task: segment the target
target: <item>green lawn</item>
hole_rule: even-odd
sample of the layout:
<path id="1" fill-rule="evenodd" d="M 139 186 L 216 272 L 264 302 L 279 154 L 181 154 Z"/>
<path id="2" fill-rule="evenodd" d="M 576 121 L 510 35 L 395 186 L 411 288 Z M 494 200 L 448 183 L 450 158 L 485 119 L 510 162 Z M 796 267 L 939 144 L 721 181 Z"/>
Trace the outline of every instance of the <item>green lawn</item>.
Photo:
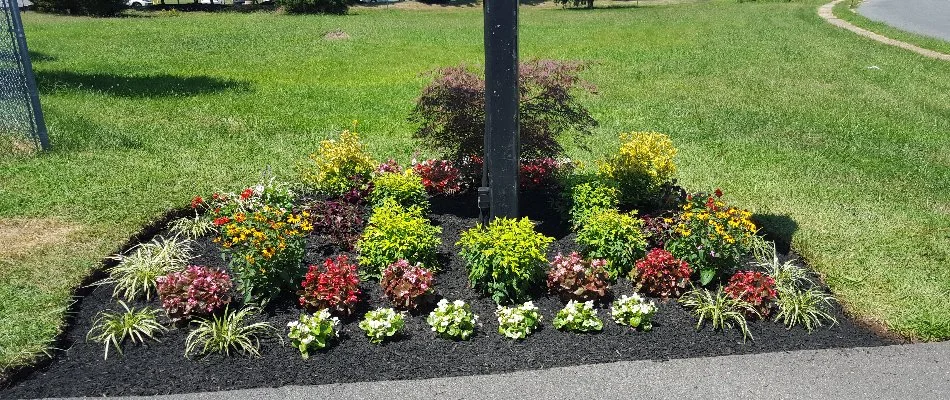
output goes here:
<path id="1" fill-rule="evenodd" d="M 8 235 L 33 247 L 0 252 L 0 366 L 20 364 L 44 348 L 57 332 L 72 289 L 131 233 L 166 209 L 186 204 L 194 195 L 253 182 L 265 168 L 291 178 L 297 165 L 318 143 L 357 119 L 370 149 L 380 158 L 393 156 L 406 161 L 418 147 L 406 117 L 430 69 L 461 63 L 482 63 L 481 7 L 434 7 L 409 10 L 394 8 L 359 9 L 349 16 L 292 16 L 232 13 L 109 19 L 23 15 L 55 150 L 36 158 L 0 160 L 0 219 Z M 567 144 L 571 156 L 588 162 L 611 150 L 619 131 L 654 130 L 671 134 L 679 148 L 680 181 L 692 189 L 723 188 L 730 200 L 770 217 L 766 229 L 793 235 L 793 245 L 818 269 L 850 311 L 899 333 L 930 341 L 950 337 L 950 64 L 868 40 L 824 23 L 815 13 L 820 1 L 738 3 L 734 0 L 715 0 L 688 4 L 584 10 L 524 6 L 521 29 L 522 57 L 589 60 L 586 78 L 599 87 L 599 94 L 582 98 L 601 124 L 588 146 Z M 351 35 L 349 40 L 325 41 L 322 35 L 338 28 Z"/>
<path id="2" fill-rule="evenodd" d="M 871 20 L 856 12 L 857 6 L 860 2 L 856 2 L 856 7 L 852 10 L 850 1 L 846 1 L 836 5 L 832 10 L 835 16 L 857 26 L 887 37 L 910 43 L 923 48 L 948 54 L 950 54 L 950 42 L 928 36 L 913 33 L 901 30 L 883 23 Z"/>

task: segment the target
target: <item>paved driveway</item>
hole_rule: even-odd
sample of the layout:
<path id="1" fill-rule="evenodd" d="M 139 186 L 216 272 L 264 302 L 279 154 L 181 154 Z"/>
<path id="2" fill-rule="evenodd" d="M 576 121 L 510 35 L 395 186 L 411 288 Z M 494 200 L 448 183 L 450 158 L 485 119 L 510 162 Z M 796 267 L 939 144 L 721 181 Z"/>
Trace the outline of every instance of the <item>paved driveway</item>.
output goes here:
<path id="1" fill-rule="evenodd" d="M 865 0 L 858 8 L 858 12 L 869 19 L 885 23 L 903 30 L 950 41 L 950 0 Z"/>

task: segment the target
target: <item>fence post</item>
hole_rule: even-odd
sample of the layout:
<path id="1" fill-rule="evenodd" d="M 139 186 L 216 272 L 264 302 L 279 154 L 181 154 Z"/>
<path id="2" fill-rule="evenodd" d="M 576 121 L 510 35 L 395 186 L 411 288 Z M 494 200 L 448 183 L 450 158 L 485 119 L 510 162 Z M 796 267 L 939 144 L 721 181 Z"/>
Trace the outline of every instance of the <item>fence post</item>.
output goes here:
<path id="1" fill-rule="evenodd" d="M 518 206 L 518 178 L 520 158 L 518 62 L 518 0 L 484 0 L 484 34 L 486 67 L 485 132 L 485 157 L 491 217 L 517 217 L 519 213 Z"/>

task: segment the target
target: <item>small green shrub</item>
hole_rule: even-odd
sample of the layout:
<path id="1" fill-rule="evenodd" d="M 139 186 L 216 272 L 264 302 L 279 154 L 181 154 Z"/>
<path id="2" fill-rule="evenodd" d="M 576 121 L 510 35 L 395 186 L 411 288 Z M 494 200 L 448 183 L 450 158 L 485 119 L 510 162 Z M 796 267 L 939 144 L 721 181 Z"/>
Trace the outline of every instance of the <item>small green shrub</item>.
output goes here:
<path id="1" fill-rule="evenodd" d="M 674 159 L 677 152 L 672 142 L 668 136 L 660 133 L 650 132 L 636 132 L 627 134 L 621 134 L 620 138 L 622 143 L 617 154 L 611 157 L 600 165 L 600 175 L 604 178 L 615 183 L 619 187 L 621 201 L 627 204 L 642 204 L 659 193 L 662 185 L 672 179 L 676 171 Z"/>
<path id="2" fill-rule="evenodd" d="M 210 319 L 200 320 L 197 327 L 186 337 L 185 357 L 192 355 L 200 356 L 211 353 L 223 353 L 229 357 L 234 349 L 241 354 L 260 355 L 259 351 L 260 337 L 264 335 L 271 335 L 277 332 L 276 328 L 265 322 L 260 322 L 249 324 L 245 321 L 249 315 L 261 311 L 256 307 L 248 307 L 236 312 L 231 312 L 227 307 L 221 316 L 215 315 Z"/>
<path id="3" fill-rule="evenodd" d="M 144 343 L 146 337 L 155 340 L 157 335 L 166 331 L 165 327 L 158 323 L 157 318 L 159 311 L 146 309 L 138 310 L 131 308 L 123 301 L 118 301 L 125 311 L 120 313 L 116 313 L 107 311 L 101 312 L 87 335 L 87 339 L 104 344 L 104 359 L 108 359 L 110 344 L 121 354 L 122 350 L 122 344 L 127 337 L 134 343 Z"/>
<path id="4" fill-rule="evenodd" d="M 429 314 L 427 321 L 433 331 L 438 333 L 443 338 L 455 340 L 468 340 L 474 333 L 476 322 L 478 318 L 471 310 L 471 306 L 460 300 L 456 300 L 450 303 L 446 299 L 442 299 L 438 304 L 436 309 Z"/>
<path id="5" fill-rule="evenodd" d="M 626 325 L 632 328 L 647 331 L 652 330 L 652 319 L 657 311 L 656 305 L 647 301 L 637 294 L 630 296 L 624 295 L 612 303 L 611 311 L 613 319 L 620 325 Z"/>
<path id="6" fill-rule="evenodd" d="M 554 327 L 560 330 L 579 332 L 588 332 L 599 331 L 603 329 L 603 321 L 597 316 L 597 312 L 594 306 L 593 301 L 579 302 L 572 300 L 567 303 L 565 307 L 557 313 L 552 323 Z"/>
<path id="7" fill-rule="evenodd" d="M 109 17 L 117 15 L 126 8 L 126 3 L 122 0 L 36 0 L 33 3 L 36 10 L 44 12 L 78 15 L 86 15 L 100 17 Z"/>
<path id="8" fill-rule="evenodd" d="M 402 206 L 407 208 L 416 206 L 424 210 L 428 210 L 428 196 L 421 177 L 410 168 L 403 172 L 384 173 L 380 174 L 373 178 L 373 187 L 371 195 L 371 200 L 374 205 L 380 205 L 387 199 L 392 199 Z"/>
<path id="9" fill-rule="evenodd" d="M 758 316 L 758 312 L 753 305 L 742 300 L 733 298 L 727 295 L 721 288 L 714 293 L 706 289 L 696 288 L 686 293 L 679 299 L 679 303 L 692 310 L 693 314 L 699 319 L 695 329 L 700 329 L 705 321 L 709 320 L 714 329 L 732 328 L 736 327 L 742 332 L 744 340 L 752 337 L 747 324 L 746 315 Z"/>
<path id="10" fill-rule="evenodd" d="M 347 13 L 349 8 L 350 0 L 276 0 L 276 5 L 287 13 L 292 14 L 336 14 L 341 15 Z"/>
<path id="11" fill-rule="evenodd" d="M 572 203 L 570 211 L 571 221 L 575 229 L 578 229 L 584 225 L 588 217 L 594 212 L 607 209 L 616 209 L 619 205 L 619 193 L 617 189 L 611 186 L 596 182 L 591 183 L 585 183 L 575 186 L 572 191 Z"/>
<path id="12" fill-rule="evenodd" d="M 380 206 L 375 208 L 367 226 L 357 246 L 359 253 L 359 261 L 362 276 L 379 278 L 384 268 L 401 259 L 405 259 L 412 264 L 421 262 L 426 265 L 432 265 L 440 241 L 441 228 L 432 226 L 424 216 L 421 208 L 417 207 L 403 208 L 392 199 L 383 202 Z"/>
<path id="13" fill-rule="evenodd" d="M 614 209 L 594 211 L 587 219 L 587 223 L 578 231 L 576 240 L 588 257 L 607 259 L 607 271 L 611 280 L 630 272 L 636 261 L 645 254 L 646 241 L 642 232 L 642 220 L 638 219 L 633 213 L 622 213 Z"/>
<path id="14" fill-rule="evenodd" d="M 157 293 L 157 279 L 170 273 L 184 270 L 191 257 L 191 241 L 174 236 L 170 238 L 156 237 L 151 242 L 138 245 L 133 248 L 130 253 L 117 255 L 110 258 L 119 261 L 117 265 L 108 270 L 109 276 L 101 284 L 114 284 L 114 297 L 122 297 L 130 301 L 144 296 L 146 300 L 151 300 L 152 295 Z"/>
<path id="15" fill-rule="evenodd" d="M 311 350 L 317 350 L 325 348 L 329 345 L 329 341 L 334 337 L 338 336 L 337 328 L 339 324 L 339 318 L 331 316 L 329 310 L 324 309 L 312 315 L 301 314 L 298 320 L 289 322 L 288 324 L 289 330 L 288 336 L 291 340 L 293 346 L 299 350 L 303 359 L 308 359 Z"/>
<path id="16" fill-rule="evenodd" d="M 516 307 L 508 307 L 498 306 L 496 312 L 499 325 L 498 333 L 512 339 L 523 339 L 535 331 L 539 326 L 542 318 L 538 308 L 530 301 Z"/>
<path id="17" fill-rule="evenodd" d="M 331 139 L 322 141 L 318 152 L 314 153 L 309 156 L 311 163 L 305 167 L 302 173 L 302 180 L 319 192 L 329 196 L 341 196 L 360 183 L 369 181 L 373 172 L 377 167 L 377 163 L 365 150 L 359 138 L 358 133 L 346 130 L 341 133 L 339 139 Z"/>
<path id="18" fill-rule="evenodd" d="M 456 245 L 460 247 L 459 255 L 465 261 L 469 271 L 469 278 L 473 287 L 490 295 L 496 303 L 522 301 L 526 299 L 531 288 L 544 278 L 547 262 L 545 254 L 549 245 L 554 239 L 534 231 L 534 224 L 527 218 L 518 219 L 496 218 L 486 227 L 481 224 L 463 233 Z"/>
<path id="19" fill-rule="evenodd" d="M 396 335 L 403 327 L 405 322 L 403 314 L 397 312 L 391 308 L 385 308 L 367 312 L 364 319 L 359 323 L 359 327 L 366 333 L 371 343 L 376 344 L 382 343 L 386 338 L 390 338 Z"/>

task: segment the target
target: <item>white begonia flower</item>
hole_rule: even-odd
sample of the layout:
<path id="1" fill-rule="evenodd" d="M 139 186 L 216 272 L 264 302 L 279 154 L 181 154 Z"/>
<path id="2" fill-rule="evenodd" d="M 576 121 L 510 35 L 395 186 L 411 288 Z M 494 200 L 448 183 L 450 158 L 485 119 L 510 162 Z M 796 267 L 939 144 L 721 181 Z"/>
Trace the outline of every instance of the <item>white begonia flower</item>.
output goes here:
<path id="1" fill-rule="evenodd" d="M 447 299 L 442 298 L 437 304 L 439 308 L 443 308 L 448 305 L 448 303 Z"/>
<path id="2" fill-rule="evenodd" d="M 465 303 L 461 300 L 456 300 L 452 303 L 457 307 L 464 307 L 465 305 Z"/>

